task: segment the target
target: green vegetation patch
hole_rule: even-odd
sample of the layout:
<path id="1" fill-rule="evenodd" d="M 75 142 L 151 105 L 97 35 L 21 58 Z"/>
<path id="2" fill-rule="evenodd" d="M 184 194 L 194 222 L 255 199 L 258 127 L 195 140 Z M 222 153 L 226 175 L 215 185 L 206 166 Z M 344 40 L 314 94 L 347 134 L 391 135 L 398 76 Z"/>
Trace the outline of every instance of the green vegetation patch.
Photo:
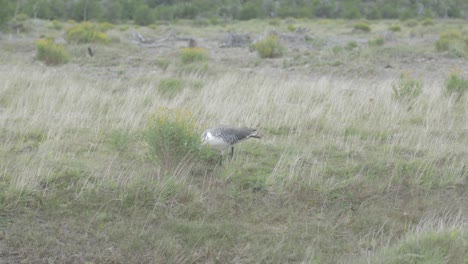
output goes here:
<path id="1" fill-rule="evenodd" d="M 463 231 L 461 230 L 453 230 L 455 231 L 433 232 L 411 236 L 395 246 L 387 248 L 380 253 L 373 257 L 371 263 L 383 263 L 380 261 L 385 260 L 384 263 L 464 263 L 468 258 L 468 252 L 466 249 L 468 246 L 468 230 Z"/>
<path id="2" fill-rule="evenodd" d="M 270 35 L 265 38 L 255 43 L 255 49 L 260 57 L 263 58 L 274 58 L 281 57 L 285 51 L 285 47 L 280 43 L 277 35 Z"/>
<path id="3" fill-rule="evenodd" d="M 368 23 L 360 22 L 362 23 L 358 23 L 353 26 L 353 28 L 355 31 L 366 32 L 366 33 L 371 31 L 371 28 L 369 24 Z"/>
<path id="4" fill-rule="evenodd" d="M 401 26 L 397 24 L 392 24 L 394 25 L 390 25 L 388 28 L 389 30 L 393 32 L 397 32 L 401 31 Z"/>
<path id="5" fill-rule="evenodd" d="M 439 40 L 435 44 L 436 50 L 440 52 L 448 52 L 449 55 L 453 57 L 465 57 L 468 53 L 468 34 L 455 30 L 447 31 L 441 33 Z"/>
<path id="6" fill-rule="evenodd" d="M 384 45 L 385 41 L 386 40 L 382 37 L 378 37 L 374 39 L 368 41 L 368 44 L 371 46 L 380 46 Z"/>
<path id="7" fill-rule="evenodd" d="M 40 39 L 36 41 L 36 58 L 41 61 L 45 62 L 48 65 L 57 65 L 67 63 L 69 60 L 69 54 L 65 49 L 63 45 L 56 44 L 52 38 L 47 38 L 45 39 Z"/>
<path id="8" fill-rule="evenodd" d="M 449 94 L 454 94 L 452 93 L 458 94 L 459 97 L 468 92 L 468 79 L 462 77 L 459 71 L 452 71 L 446 81 L 446 92 Z"/>
<path id="9" fill-rule="evenodd" d="M 75 25 L 67 30 L 66 37 L 67 40 L 74 43 L 98 43 L 105 44 L 109 43 L 109 38 L 104 32 L 106 27 L 102 28 L 99 25 L 88 22 L 84 22 Z"/>
<path id="10" fill-rule="evenodd" d="M 195 123 L 193 118 L 191 112 L 185 109 L 177 109 L 159 108 L 150 115 L 145 133 L 145 138 L 149 148 L 149 154 L 150 158 L 156 160 L 165 171 L 173 170 L 183 162 L 187 162 L 195 156 L 201 145 L 199 133 L 195 131 Z"/>
<path id="11" fill-rule="evenodd" d="M 206 50 L 202 48 L 196 47 L 191 47 L 187 48 L 183 48 L 181 55 L 181 59 L 183 63 L 190 63 L 194 62 L 205 61 L 209 59 L 208 54 Z"/>
<path id="12" fill-rule="evenodd" d="M 394 83 L 392 88 L 393 90 L 392 98 L 398 101 L 413 102 L 421 95 L 423 86 L 422 81 L 411 76 L 407 73 L 402 73 L 398 82 Z"/>
<path id="13" fill-rule="evenodd" d="M 161 80 L 158 86 L 158 91 L 159 89 L 160 93 L 171 98 L 182 91 L 184 87 L 184 83 L 183 80 L 176 78 L 167 78 Z"/>

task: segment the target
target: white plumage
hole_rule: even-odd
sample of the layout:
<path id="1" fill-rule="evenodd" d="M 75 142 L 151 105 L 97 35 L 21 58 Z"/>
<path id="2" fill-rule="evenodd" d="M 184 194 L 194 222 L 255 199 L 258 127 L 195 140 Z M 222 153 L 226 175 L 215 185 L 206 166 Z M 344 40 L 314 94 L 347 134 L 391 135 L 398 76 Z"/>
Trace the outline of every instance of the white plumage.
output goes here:
<path id="1" fill-rule="evenodd" d="M 256 129 L 252 128 L 239 128 L 228 126 L 219 126 L 217 127 L 209 128 L 202 133 L 202 143 L 207 145 L 214 149 L 220 151 L 221 156 L 224 155 L 225 151 L 231 147 L 231 156 L 234 152 L 234 144 L 241 142 L 250 138 L 261 138 L 257 133 Z"/>

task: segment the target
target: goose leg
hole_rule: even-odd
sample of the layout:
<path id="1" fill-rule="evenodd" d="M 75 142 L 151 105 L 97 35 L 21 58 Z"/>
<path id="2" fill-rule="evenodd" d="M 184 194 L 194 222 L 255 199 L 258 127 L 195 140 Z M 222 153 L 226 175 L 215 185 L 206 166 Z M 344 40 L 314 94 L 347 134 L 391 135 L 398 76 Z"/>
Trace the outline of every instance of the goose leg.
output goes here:
<path id="1" fill-rule="evenodd" d="M 234 146 L 231 146 L 231 159 L 233 159 L 234 153 Z"/>

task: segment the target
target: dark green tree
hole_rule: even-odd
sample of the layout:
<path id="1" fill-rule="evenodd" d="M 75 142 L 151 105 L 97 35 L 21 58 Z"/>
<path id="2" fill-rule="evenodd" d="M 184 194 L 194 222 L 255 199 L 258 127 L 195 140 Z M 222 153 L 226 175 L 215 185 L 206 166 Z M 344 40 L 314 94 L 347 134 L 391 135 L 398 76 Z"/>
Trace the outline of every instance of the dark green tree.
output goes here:
<path id="1" fill-rule="evenodd" d="M 260 4 L 254 1 L 249 1 L 245 3 L 244 3 L 239 13 L 239 17 L 237 17 L 241 20 L 248 20 L 261 17 L 261 8 Z"/>
<path id="2" fill-rule="evenodd" d="M 9 20 L 13 17 L 15 9 L 15 5 L 14 5 L 13 1 L 9 0 L 0 0 L 0 7 L 1 5 L 0 12 L 0 28 L 6 28 L 6 25 Z"/>
<path id="3" fill-rule="evenodd" d="M 141 25 L 148 25 L 154 23 L 155 20 L 154 17 L 152 10 L 146 5 L 144 4 L 140 4 L 136 9 L 134 16 L 134 20 L 136 24 Z"/>

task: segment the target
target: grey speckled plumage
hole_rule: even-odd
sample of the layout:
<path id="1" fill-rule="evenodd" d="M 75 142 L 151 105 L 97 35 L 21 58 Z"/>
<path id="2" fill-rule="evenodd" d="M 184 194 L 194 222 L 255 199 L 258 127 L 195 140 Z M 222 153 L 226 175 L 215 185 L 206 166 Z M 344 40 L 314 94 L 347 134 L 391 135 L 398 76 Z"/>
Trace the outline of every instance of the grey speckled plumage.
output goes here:
<path id="1" fill-rule="evenodd" d="M 255 128 L 239 128 L 228 126 L 219 126 L 217 127 L 209 128 L 202 133 L 202 140 L 203 144 L 207 144 L 212 148 L 216 149 L 220 151 L 221 155 L 224 155 L 224 152 L 231 146 L 231 156 L 234 152 L 234 144 L 241 142 L 250 138 L 260 138 Z"/>

